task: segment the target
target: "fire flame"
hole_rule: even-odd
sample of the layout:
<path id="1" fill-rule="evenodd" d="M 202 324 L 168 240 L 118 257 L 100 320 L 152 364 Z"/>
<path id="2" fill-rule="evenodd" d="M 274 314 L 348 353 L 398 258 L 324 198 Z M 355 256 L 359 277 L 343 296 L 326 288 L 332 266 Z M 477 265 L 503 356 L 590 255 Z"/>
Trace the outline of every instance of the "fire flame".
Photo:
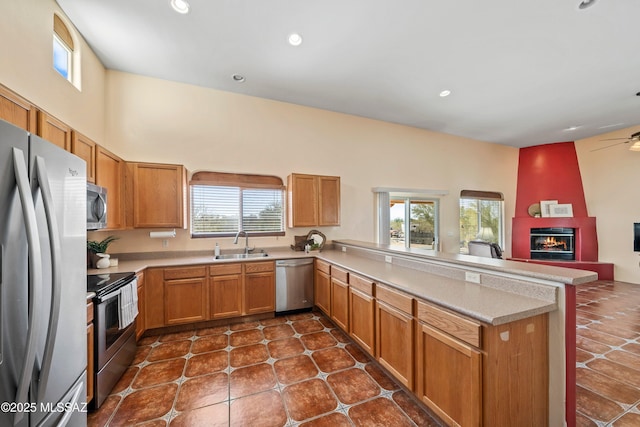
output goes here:
<path id="1" fill-rule="evenodd" d="M 559 247 L 562 247 L 562 250 L 567 250 L 567 245 L 565 241 L 560 240 L 556 240 L 554 236 L 548 236 L 543 242 L 543 248 L 546 249 L 559 249 Z"/>

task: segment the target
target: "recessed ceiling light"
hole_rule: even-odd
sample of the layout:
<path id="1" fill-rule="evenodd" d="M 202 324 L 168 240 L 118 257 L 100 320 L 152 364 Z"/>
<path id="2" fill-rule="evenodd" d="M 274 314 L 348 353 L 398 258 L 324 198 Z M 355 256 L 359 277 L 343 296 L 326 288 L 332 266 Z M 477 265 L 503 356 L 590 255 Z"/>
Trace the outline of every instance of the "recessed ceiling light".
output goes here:
<path id="1" fill-rule="evenodd" d="M 595 4 L 596 0 L 582 0 L 578 7 L 580 9 L 585 9 L 590 7 L 594 5 L 592 4 Z"/>
<path id="2" fill-rule="evenodd" d="M 293 33 L 288 36 L 288 40 L 289 44 L 293 46 L 297 46 L 301 45 L 303 40 L 301 35 L 297 33 Z"/>
<path id="3" fill-rule="evenodd" d="M 232 77 L 233 81 L 238 82 L 236 83 L 241 83 L 245 81 L 245 77 L 243 75 L 239 74 L 233 74 Z"/>
<path id="4" fill-rule="evenodd" d="M 581 127 L 579 126 L 571 126 L 562 130 L 566 131 L 572 131 L 576 130 Z"/>
<path id="5" fill-rule="evenodd" d="M 181 14 L 187 14 L 189 11 L 190 7 L 189 3 L 185 0 L 171 0 L 170 3 L 173 9 L 177 12 Z"/>
<path id="6" fill-rule="evenodd" d="M 439 93 L 440 98 L 441 97 L 446 97 L 450 95 L 451 93 L 451 91 L 449 90 L 444 90 Z"/>

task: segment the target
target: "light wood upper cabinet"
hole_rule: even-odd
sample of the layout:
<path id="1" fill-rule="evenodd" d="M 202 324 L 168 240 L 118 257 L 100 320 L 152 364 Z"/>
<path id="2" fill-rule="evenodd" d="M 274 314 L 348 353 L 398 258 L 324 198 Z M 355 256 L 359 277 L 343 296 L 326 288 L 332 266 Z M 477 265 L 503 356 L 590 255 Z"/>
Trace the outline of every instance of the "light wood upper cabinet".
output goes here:
<path id="1" fill-rule="evenodd" d="M 37 134 L 44 139 L 68 151 L 71 151 L 71 128 L 66 124 L 42 111 L 38 111 L 37 118 L 38 116 L 38 129 Z"/>
<path id="2" fill-rule="evenodd" d="M 98 145 L 96 155 L 96 184 L 107 188 L 107 230 L 124 229 L 124 199 L 123 195 L 124 191 L 124 162 L 121 158 L 102 147 Z"/>
<path id="3" fill-rule="evenodd" d="M 3 86 L 0 85 L 0 119 L 4 120 L 27 131 L 35 134 L 37 131 L 37 108 L 27 101 Z"/>
<path id="4" fill-rule="evenodd" d="M 287 182 L 288 204 L 288 227 L 329 226 L 335 226 L 340 225 L 340 177 L 299 174 L 291 174 L 288 178 Z"/>
<path id="5" fill-rule="evenodd" d="M 95 173 L 96 151 L 97 144 L 86 136 L 76 131 L 72 131 L 71 148 L 71 152 L 86 161 L 86 173 L 88 182 L 95 183 Z"/>
<path id="6" fill-rule="evenodd" d="M 187 209 L 186 196 L 186 171 L 183 165 L 127 162 L 127 173 L 131 173 L 131 179 L 126 181 L 131 184 L 131 196 L 126 198 L 132 202 L 132 227 L 137 228 L 186 228 Z"/>

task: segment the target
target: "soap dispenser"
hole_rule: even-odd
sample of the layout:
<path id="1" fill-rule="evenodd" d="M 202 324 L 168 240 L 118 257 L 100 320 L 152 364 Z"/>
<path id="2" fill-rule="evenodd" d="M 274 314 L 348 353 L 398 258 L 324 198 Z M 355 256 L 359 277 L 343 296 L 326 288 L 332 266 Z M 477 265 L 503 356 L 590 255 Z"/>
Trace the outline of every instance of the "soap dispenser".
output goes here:
<path id="1" fill-rule="evenodd" d="M 216 257 L 219 256 L 220 256 L 220 248 L 218 243 L 216 243 L 215 246 L 215 252 L 214 252 Z"/>

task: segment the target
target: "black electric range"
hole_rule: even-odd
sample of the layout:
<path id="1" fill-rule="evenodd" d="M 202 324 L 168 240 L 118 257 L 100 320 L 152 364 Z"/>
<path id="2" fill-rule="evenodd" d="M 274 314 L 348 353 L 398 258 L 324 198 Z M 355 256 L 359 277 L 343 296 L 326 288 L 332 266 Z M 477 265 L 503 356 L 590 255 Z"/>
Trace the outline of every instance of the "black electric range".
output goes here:
<path id="1" fill-rule="evenodd" d="M 135 273 L 131 272 L 124 272 L 120 273 L 107 273 L 103 274 L 87 275 L 87 292 L 94 292 L 97 296 L 94 298 L 99 298 L 123 286 L 132 281 L 135 277 Z"/>

